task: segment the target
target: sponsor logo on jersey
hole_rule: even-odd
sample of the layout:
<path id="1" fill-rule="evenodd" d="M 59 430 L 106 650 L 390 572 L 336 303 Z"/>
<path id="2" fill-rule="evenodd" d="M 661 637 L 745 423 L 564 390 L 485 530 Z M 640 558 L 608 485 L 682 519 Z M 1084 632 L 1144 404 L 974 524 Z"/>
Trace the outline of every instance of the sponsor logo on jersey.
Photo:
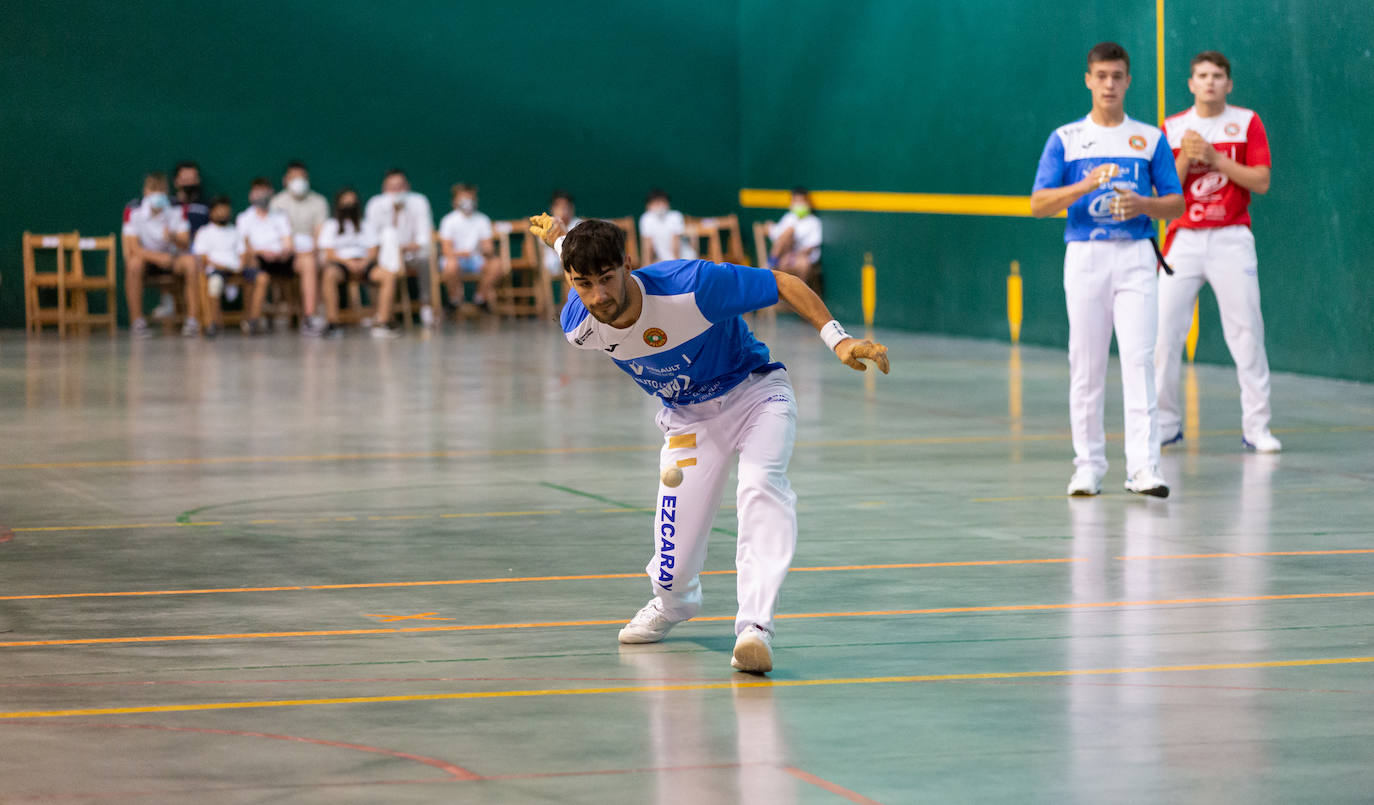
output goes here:
<path id="1" fill-rule="evenodd" d="M 667 342 L 667 335 L 662 329 L 656 328 L 649 328 L 644 332 L 643 337 L 644 342 L 649 346 L 655 348 L 659 348 L 665 346 Z"/>
<path id="2" fill-rule="evenodd" d="M 1107 192 L 1098 196 L 1091 201 L 1088 208 L 1088 214 L 1095 219 L 1103 219 L 1110 220 L 1112 217 L 1110 206 L 1113 199 L 1117 197 L 1117 192 Z"/>
<path id="3" fill-rule="evenodd" d="M 1191 195 L 1200 200 L 1204 200 L 1216 194 L 1229 183 L 1228 177 L 1219 172 L 1213 171 L 1205 174 L 1194 181 L 1190 187 Z"/>
<path id="4" fill-rule="evenodd" d="M 1224 128 L 1225 134 L 1233 136 L 1238 135 L 1240 131 L 1239 125 L 1234 122 L 1226 124 Z"/>
<path id="5" fill-rule="evenodd" d="M 674 573 L 668 572 L 675 567 L 675 544 L 672 540 L 676 537 L 675 519 L 676 511 L 676 496 L 665 496 L 661 498 L 659 518 L 659 549 L 660 567 L 658 579 L 658 586 L 667 591 L 671 591 L 674 578 Z"/>
<path id="6" fill-rule="evenodd" d="M 1131 147 L 1136 150 L 1145 150 L 1147 143 L 1144 137 L 1137 135 L 1133 135 L 1128 142 Z"/>

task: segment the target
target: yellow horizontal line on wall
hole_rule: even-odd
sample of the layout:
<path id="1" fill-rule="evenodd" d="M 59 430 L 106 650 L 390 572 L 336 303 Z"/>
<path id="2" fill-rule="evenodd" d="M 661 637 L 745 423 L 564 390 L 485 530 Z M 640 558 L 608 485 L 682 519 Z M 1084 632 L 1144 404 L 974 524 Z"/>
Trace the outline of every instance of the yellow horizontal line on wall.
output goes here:
<path id="1" fill-rule="evenodd" d="M 848 211 L 1022 217 L 1031 217 L 1029 196 L 972 195 L 822 190 L 811 192 L 812 205 L 819 211 Z M 744 188 L 739 191 L 740 206 L 748 208 L 786 209 L 790 203 L 790 191 Z"/>

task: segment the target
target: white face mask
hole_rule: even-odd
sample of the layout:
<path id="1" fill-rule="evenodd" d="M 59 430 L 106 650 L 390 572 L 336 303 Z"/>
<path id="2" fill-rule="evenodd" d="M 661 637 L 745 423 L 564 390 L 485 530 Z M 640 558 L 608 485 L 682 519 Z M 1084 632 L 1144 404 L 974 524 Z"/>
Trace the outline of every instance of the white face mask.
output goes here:
<path id="1" fill-rule="evenodd" d="M 394 205 L 401 205 L 405 200 L 406 193 L 399 191 L 385 192 L 384 195 L 388 202 Z"/>
<path id="2" fill-rule="evenodd" d="M 461 212 L 468 213 L 472 213 L 476 208 L 476 204 L 474 200 L 470 198 L 463 198 L 458 201 L 457 207 Z"/>
<path id="3" fill-rule="evenodd" d="M 297 197 L 304 197 L 309 190 L 310 185 L 307 178 L 301 177 L 296 177 L 287 182 L 287 187 L 290 193 Z"/>

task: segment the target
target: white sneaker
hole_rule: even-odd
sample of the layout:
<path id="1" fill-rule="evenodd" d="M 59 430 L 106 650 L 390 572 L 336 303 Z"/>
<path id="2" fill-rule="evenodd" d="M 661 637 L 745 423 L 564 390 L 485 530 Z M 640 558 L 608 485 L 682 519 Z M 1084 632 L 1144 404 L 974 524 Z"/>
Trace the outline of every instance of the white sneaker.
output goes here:
<path id="1" fill-rule="evenodd" d="M 153 319 L 157 320 L 169 318 L 173 316 L 175 312 L 175 301 L 172 294 L 163 292 L 160 298 L 159 304 L 151 311 L 150 315 Z"/>
<path id="2" fill-rule="evenodd" d="M 433 327 L 435 324 L 435 317 L 432 307 L 428 306 L 422 306 L 420 309 L 420 318 L 421 322 L 424 327 Z"/>
<path id="3" fill-rule="evenodd" d="M 140 339 L 144 339 L 152 337 L 153 333 L 149 328 L 145 318 L 139 317 L 134 320 L 131 325 L 131 334 L 133 338 Z"/>
<path id="4" fill-rule="evenodd" d="M 400 334 L 398 330 L 382 325 L 375 325 L 370 328 L 371 336 L 374 340 L 393 340 L 399 338 Z"/>
<path id="5" fill-rule="evenodd" d="M 662 640 L 674 626 L 681 622 L 670 618 L 663 610 L 660 599 L 654 597 L 619 631 L 618 641 L 624 644 L 656 643 Z"/>
<path id="6" fill-rule="evenodd" d="M 185 322 L 181 331 L 181 335 L 185 337 L 194 337 L 199 335 L 200 331 L 200 326 L 197 320 L 193 317 L 188 317 Z"/>
<path id="7" fill-rule="evenodd" d="M 1265 433 L 1253 439 L 1243 438 L 1242 443 L 1246 449 L 1259 453 L 1279 453 L 1282 449 L 1282 443 L 1270 433 L 1266 432 Z"/>
<path id="8" fill-rule="evenodd" d="M 1124 487 L 1126 491 L 1162 498 L 1167 498 L 1169 494 L 1169 489 L 1157 466 L 1152 466 L 1139 470 L 1125 481 Z"/>
<path id="9" fill-rule="evenodd" d="M 763 674 L 773 669 L 773 655 L 771 645 L 771 634 L 757 626 L 750 625 L 738 637 L 735 645 L 731 662 L 732 667 L 740 671 Z"/>
<path id="10" fill-rule="evenodd" d="M 1068 496 L 1094 496 L 1099 494 L 1101 490 L 1101 477 L 1093 470 L 1087 467 L 1083 467 L 1076 470 L 1069 482 L 1066 492 Z"/>

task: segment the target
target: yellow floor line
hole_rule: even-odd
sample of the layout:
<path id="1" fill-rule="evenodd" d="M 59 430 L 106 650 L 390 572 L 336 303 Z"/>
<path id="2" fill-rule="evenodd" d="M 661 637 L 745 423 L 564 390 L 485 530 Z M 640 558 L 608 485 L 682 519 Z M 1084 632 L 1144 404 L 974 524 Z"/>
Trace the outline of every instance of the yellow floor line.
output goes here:
<path id="1" fill-rule="evenodd" d="M 799 680 L 734 680 L 726 682 L 560 689 L 482 691 L 424 694 L 281 700 L 266 700 L 79 709 L 0 712 L 0 719 L 19 719 L 141 714 L 260 708 L 462 700 L 721 690 L 740 688 L 788 688 L 882 684 L 900 684 L 1121 675 L 1330 666 L 1372 663 L 1374 656 L 1356 657 L 1114 668 L 864 677 Z"/>

